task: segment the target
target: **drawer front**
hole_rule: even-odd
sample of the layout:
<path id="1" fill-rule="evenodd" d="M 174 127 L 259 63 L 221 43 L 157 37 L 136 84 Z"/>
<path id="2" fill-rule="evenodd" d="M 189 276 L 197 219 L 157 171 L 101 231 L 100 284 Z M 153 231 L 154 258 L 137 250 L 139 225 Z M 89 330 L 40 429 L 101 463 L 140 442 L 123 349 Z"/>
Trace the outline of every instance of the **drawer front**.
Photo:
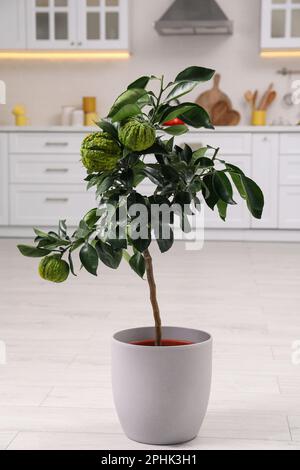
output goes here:
<path id="1" fill-rule="evenodd" d="M 32 184 L 80 184 L 86 176 L 86 171 L 79 160 L 78 155 L 52 155 L 42 154 L 38 155 L 18 154 L 11 154 L 9 159 L 10 167 L 10 183 Z"/>
<path id="2" fill-rule="evenodd" d="M 280 185 L 300 185 L 300 148 L 299 150 L 299 155 L 282 155 L 280 158 Z"/>
<path id="3" fill-rule="evenodd" d="M 300 186 L 298 187 L 281 187 L 280 190 L 279 218 L 279 228 L 284 229 L 300 229 L 300 213 L 299 209 L 300 205 Z"/>
<path id="4" fill-rule="evenodd" d="M 216 148 L 220 148 L 220 152 L 224 155 L 250 155 L 252 152 L 252 138 L 251 134 L 235 133 L 237 134 L 227 133 L 229 134 L 213 133 L 204 133 L 192 134 L 192 133 L 185 136 L 179 137 L 175 140 L 178 145 L 181 145 L 185 143 L 191 146 L 195 150 L 201 147 L 209 145 Z"/>
<path id="5" fill-rule="evenodd" d="M 47 133 L 17 133 L 10 135 L 9 148 L 10 153 L 21 153 L 38 154 L 42 153 L 51 154 L 75 154 L 79 155 L 81 143 L 85 136 L 85 134 Z"/>
<path id="6" fill-rule="evenodd" d="M 44 226 L 57 226 L 59 219 L 67 219 L 68 225 L 77 226 L 81 219 L 89 209 L 97 206 L 95 199 L 95 195 L 93 191 L 87 192 L 83 185 L 64 188 L 53 186 L 45 186 L 11 185 L 10 190 L 10 222 L 12 225 L 23 226 L 39 225 Z"/>
<path id="7" fill-rule="evenodd" d="M 300 131 L 299 129 L 299 134 L 282 134 L 280 137 L 280 153 L 283 154 L 295 154 L 300 156 Z"/>

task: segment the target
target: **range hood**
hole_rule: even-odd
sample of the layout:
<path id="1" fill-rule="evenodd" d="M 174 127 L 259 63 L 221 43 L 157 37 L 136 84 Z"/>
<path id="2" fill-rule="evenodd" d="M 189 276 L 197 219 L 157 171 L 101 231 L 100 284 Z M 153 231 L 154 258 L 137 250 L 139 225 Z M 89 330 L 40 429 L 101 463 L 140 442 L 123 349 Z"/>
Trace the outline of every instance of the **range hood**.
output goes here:
<path id="1" fill-rule="evenodd" d="M 160 35 L 168 36 L 169 35 L 210 35 L 225 34 L 229 35 L 233 33 L 233 22 L 229 20 L 223 11 L 219 6 L 215 0 L 175 0 L 175 1 L 161 19 L 155 23 L 155 28 Z"/>

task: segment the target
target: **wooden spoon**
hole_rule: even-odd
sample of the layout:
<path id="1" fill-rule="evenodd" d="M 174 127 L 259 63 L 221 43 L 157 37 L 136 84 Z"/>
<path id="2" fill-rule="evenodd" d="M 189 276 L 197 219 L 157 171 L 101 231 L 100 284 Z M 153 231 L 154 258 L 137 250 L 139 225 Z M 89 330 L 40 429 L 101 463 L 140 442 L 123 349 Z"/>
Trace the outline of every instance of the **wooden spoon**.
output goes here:
<path id="1" fill-rule="evenodd" d="M 266 110 L 270 107 L 277 97 L 277 92 L 275 91 L 271 91 L 273 92 L 270 92 L 266 100 L 263 108 L 261 109 Z"/>
<path id="2" fill-rule="evenodd" d="M 258 109 L 260 110 L 264 110 L 266 105 L 266 103 L 268 99 L 269 94 L 272 92 L 274 84 L 272 83 L 271 83 L 268 88 L 266 92 L 264 94 L 260 102 Z"/>

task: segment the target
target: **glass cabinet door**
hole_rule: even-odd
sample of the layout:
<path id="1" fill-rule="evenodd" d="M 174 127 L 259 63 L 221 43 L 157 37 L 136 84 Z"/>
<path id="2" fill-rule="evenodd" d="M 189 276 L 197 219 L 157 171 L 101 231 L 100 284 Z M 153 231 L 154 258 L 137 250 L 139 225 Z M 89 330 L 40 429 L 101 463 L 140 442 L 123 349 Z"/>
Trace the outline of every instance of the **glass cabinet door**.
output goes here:
<path id="1" fill-rule="evenodd" d="M 79 21 L 79 34 L 81 46 L 86 49 L 118 49 L 122 48 L 126 49 L 128 45 L 127 37 L 128 33 L 127 0 L 78 0 L 78 5 L 79 11 L 78 15 Z"/>
<path id="2" fill-rule="evenodd" d="M 76 47 L 76 9 L 74 0 L 29 0 L 28 5 L 28 42 L 29 48 L 46 49 L 67 49 Z"/>
<path id="3" fill-rule="evenodd" d="M 292 48 L 300 48 L 300 0 L 262 0 L 262 47 L 265 48 L 285 49 Z"/>

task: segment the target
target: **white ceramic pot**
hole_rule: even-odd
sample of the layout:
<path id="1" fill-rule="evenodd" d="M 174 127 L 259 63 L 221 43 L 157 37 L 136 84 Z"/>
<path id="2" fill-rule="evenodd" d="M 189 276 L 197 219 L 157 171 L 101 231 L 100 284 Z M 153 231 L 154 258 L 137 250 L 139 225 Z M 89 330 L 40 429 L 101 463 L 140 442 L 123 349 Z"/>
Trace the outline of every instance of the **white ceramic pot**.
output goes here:
<path id="1" fill-rule="evenodd" d="M 158 445 L 173 445 L 183 443 L 194 439 L 198 434 L 206 414 L 210 394 L 212 369 L 212 339 L 210 335 L 201 331 L 183 328 L 171 327 L 163 327 L 163 339 L 190 342 L 194 344 L 179 346 L 155 347 L 135 345 L 130 343 L 154 339 L 154 328 L 139 328 L 122 331 L 114 335 L 112 343 L 112 374 L 113 392 L 116 409 L 125 434 L 132 440 L 147 444 Z"/>

